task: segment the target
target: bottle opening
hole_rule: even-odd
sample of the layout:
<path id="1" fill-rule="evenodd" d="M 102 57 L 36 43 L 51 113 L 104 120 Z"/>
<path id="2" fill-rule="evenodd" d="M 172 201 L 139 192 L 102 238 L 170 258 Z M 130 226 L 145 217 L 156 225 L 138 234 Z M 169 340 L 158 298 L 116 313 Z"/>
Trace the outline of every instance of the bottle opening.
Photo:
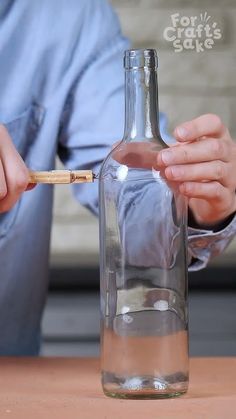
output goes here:
<path id="1" fill-rule="evenodd" d="M 149 68 L 156 69 L 158 66 L 158 61 L 157 54 L 155 49 L 133 49 L 129 50 L 126 50 L 124 54 L 124 67 L 126 70 L 133 69 Z"/>

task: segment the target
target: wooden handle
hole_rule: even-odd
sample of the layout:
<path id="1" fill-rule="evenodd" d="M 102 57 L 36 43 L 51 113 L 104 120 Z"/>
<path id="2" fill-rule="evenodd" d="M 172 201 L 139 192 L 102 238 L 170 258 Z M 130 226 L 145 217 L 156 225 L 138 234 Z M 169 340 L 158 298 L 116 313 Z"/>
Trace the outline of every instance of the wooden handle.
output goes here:
<path id="1" fill-rule="evenodd" d="M 29 183 L 36 184 L 34 183 L 55 184 L 65 184 L 76 183 L 93 182 L 94 178 L 92 171 L 88 170 L 80 170 L 76 171 L 64 170 L 54 170 L 50 171 L 29 171 Z"/>

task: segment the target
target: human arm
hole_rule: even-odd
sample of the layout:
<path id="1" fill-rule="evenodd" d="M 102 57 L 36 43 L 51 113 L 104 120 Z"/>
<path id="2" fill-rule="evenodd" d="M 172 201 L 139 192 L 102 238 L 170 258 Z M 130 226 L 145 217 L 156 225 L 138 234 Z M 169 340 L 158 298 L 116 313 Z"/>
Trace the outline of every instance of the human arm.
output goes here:
<path id="1" fill-rule="evenodd" d="M 167 150 L 161 151 L 158 156 L 158 165 L 165 167 L 165 175 L 168 180 L 178 182 L 180 192 L 189 198 L 189 206 L 198 225 L 204 227 L 216 228 L 217 224 L 220 224 L 236 211 L 236 144 L 232 139 L 227 129 L 216 115 L 207 114 L 199 117 L 194 120 L 187 122 L 176 128 L 174 133 L 178 143 Z"/>
<path id="2" fill-rule="evenodd" d="M 188 197 L 190 210 L 189 225 L 189 251 L 194 261 L 191 268 L 196 269 L 206 266 L 209 258 L 222 252 L 236 234 L 236 197 L 235 193 L 236 187 L 236 144 L 232 139 L 227 129 L 217 115 L 207 114 L 181 125 L 175 129 L 174 134 L 178 143 L 159 153 L 158 158 L 158 163 L 164 170 L 167 179 L 179 183 L 179 191 Z"/>
<path id="3" fill-rule="evenodd" d="M 84 30 L 81 36 L 86 42 L 85 56 L 81 55 L 81 50 L 76 51 L 74 55 L 74 79 L 62 119 L 62 127 L 59 137 L 59 156 L 68 169 L 89 169 L 98 174 L 102 162 L 111 149 L 113 143 L 122 138 L 123 132 L 124 110 L 124 78 L 122 66 L 123 53 L 125 49 L 129 47 L 129 42 L 122 35 L 117 17 L 109 5 L 105 2 L 87 2 L 87 13 L 84 22 Z M 94 213 L 98 214 L 98 185 L 96 181 L 94 184 L 73 185 L 73 192 L 81 204 L 87 207 Z M 84 61 L 83 70 L 79 75 L 75 68 L 81 66 L 81 60 Z"/>

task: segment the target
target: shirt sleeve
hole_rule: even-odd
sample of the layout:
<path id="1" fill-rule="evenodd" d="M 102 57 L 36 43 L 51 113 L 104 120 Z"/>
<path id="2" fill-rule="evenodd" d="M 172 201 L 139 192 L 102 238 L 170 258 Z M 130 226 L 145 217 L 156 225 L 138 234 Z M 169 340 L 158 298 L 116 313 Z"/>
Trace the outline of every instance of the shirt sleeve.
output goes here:
<path id="1" fill-rule="evenodd" d="M 221 230 L 216 232 L 208 230 L 199 229 L 188 227 L 188 241 L 189 263 L 189 271 L 195 271 L 204 268 L 208 263 L 210 259 L 222 253 L 235 236 L 236 234 L 236 214 L 226 227 Z"/>
<path id="2" fill-rule="evenodd" d="M 105 1 L 89 1 L 88 6 L 92 10 L 87 10 L 84 23 L 84 28 L 80 38 L 80 45 L 84 45 L 84 51 L 79 47 L 74 59 L 78 61 L 78 69 L 82 59 L 84 63 L 82 70 L 79 70 L 63 116 L 63 123 L 59 141 L 59 156 L 68 169 L 90 169 L 97 174 L 102 162 L 114 143 L 122 139 L 124 124 L 124 83 L 123 60 L 124 49 L 129 48 L 129 41 L 122 35 L 117 17 L 109 4 Z M 95 180 L 94 184 L 82 184 L 73 186 L 75 196 L 81 204 L 87 207 L 94 213 L 98 213 L 98 187 Z"/>

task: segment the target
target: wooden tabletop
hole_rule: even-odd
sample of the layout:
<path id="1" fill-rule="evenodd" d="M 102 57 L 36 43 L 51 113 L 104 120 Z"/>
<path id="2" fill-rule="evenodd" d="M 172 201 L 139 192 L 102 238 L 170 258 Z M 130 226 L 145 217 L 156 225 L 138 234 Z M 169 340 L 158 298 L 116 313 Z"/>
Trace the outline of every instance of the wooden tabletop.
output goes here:
<path id="1" fill-rule="evenodd" d="M 187 394 L 179 398 L 166 400 L 117 400 L 109 398 L 103 395 L 100 383 L 99 359 L 72 358 L 0 358 L 0 419 L 19 419 L 106 419 L 193 419 L 236 419 L 236 358 L 193 358 L 190 362 L 190 388 Z"/>

